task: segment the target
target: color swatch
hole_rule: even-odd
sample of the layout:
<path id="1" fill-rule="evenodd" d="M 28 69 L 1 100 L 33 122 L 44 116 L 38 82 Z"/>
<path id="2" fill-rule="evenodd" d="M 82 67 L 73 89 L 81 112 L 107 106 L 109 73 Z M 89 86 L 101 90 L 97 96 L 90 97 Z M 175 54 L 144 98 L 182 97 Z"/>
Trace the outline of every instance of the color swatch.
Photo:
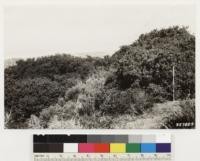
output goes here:
<path id="1" fill-rule="evenodd" d="M 154 143 L 142 143 L 141 146 L 141 152 L 144 153 L 156 153 L 156 144 Z"/>
<path id="2" fill-rule="evenodd" d="M 120 143 L 111 143 L 110 146 L 110 152 L 113 153 L 126 153 L 126 144 Z"/>
<path id="3" fill-rule="evenodd" d="M 64 135 L 34 135 L 34 148 L 33 146 L 34 153 L 171 153 L 171 136 L 169 135 L 113 135 L 70 135 L 72 136 Z"/>
<path id="4" fill-rule="evenodd" d="M 141 151 L 141 144 L 137 143 L 130 143 L 126 144 L 126 152 L 129 153 L 140 153 Z"/>

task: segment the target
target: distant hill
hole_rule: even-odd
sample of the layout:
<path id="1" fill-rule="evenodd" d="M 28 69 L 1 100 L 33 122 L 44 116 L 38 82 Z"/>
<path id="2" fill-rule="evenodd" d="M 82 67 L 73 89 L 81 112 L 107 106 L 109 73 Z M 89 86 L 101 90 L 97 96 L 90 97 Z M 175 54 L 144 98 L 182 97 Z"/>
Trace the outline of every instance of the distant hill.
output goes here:
<path id="1" fill-rule="evenodd" d="M 100 52 L 85 52 L 73 53 L 72 55 L 81 57 L 85 57 L 89 56 L 94 57 L 98 57 L 102 58 L 107 55 L 111 55 L 114 53 L 112 52 L 102 52 L 98 51 Z"/>
<path id="2" fill-rule="evenodd" d="M 5 59 L 4 64 L 4 68 L 8 68 L 8 67 L 16 65 L 16 61 L 21 59 L 17 58 L 11 58 L 9 59 Z"/>

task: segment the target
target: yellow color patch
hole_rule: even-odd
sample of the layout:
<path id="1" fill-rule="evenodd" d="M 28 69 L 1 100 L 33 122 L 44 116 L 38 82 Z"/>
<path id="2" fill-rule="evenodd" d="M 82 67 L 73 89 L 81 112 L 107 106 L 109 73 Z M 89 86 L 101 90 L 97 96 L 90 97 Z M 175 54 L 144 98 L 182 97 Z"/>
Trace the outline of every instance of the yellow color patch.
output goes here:
<path id="1" fill-rule="evenodd" d="M 110 146 L 110 152 L 113 153 L 125 153 L 126 151 L 126 145 L 122 143 L 111 143 Z"/>

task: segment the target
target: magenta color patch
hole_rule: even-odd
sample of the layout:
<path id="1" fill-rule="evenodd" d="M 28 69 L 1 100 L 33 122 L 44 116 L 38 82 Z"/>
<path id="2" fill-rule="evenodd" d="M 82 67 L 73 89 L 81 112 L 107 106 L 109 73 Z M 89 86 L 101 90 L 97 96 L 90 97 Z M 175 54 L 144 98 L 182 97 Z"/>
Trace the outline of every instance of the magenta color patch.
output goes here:
<path id="1" fill-rule="evenodd" d="M 79 153 L 90 153 L 95 152 L 95 148 L 94 144 L 90 143 L 79 143 L 78 145 L 78 149 Z"/>

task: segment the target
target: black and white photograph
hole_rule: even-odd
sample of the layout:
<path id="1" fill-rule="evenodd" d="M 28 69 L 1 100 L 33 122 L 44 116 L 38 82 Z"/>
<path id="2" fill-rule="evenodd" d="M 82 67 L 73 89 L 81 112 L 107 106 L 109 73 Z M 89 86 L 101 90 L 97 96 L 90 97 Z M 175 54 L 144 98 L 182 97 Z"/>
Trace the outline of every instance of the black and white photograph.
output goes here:
<path id="1" fill-rule="evenodd" d="M 119 4 L 78 4 L 56 5 L 16 5 L 6 6 L 4 12 L 4 42 L 5 46 L 4 63 L 4 129 L 11 129 L 195 129 L 195 123 L 195 5 L 191 4 Z"/>

